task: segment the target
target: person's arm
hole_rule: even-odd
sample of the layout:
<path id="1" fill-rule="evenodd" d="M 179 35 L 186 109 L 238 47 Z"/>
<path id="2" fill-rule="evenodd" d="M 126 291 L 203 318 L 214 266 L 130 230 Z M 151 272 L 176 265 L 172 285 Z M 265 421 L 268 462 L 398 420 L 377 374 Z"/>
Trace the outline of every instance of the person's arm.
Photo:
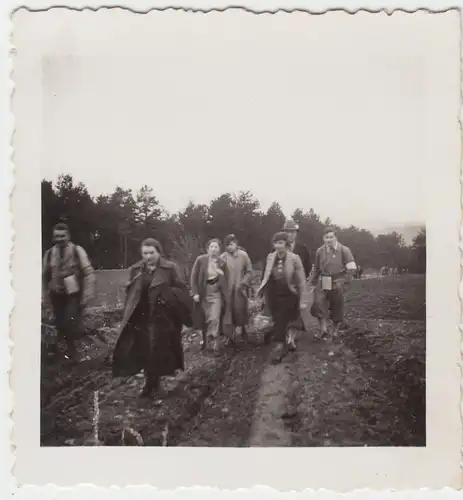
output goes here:
<path id="1" fill-rule="evenodd" d="M 355 272 L 357 268 L 353 255 L 351 251 L 348 247 L 344 246 L 342 248 L 343 263 L 344 262 L 346 277 L 346 281 L 350 282 L 352 279 Z"/>
<path id="2" fill-rule="evenodd" d="M 304 246 L 304 254 L 303 265 L 306 277 L 309 278 L 312 270 L 312 265 L 311 261 L 310 254 L 306 246 Z"/>
<path id="3" fill-rule="evenodd" d="M 78 254 L 81 270 L 83 277 L 83 284 L 82 303 L 86 305 L 93 296 L 95 289 L 95 284 L 96 280 L 95 273 L 87 254 L 83 248 L 77 245 L 76 250 Z"/>
<path id="4" fill-rule="evenodd" d="M 267 270 L 267 266 L 269 266 L 270 258 L 270 253 L 266 258 L 264 263 L 262 276 L 261 277 L 261 282 L 259 286 L 259 290 L 262 286 L 262 284 L 265 278 Z M 259 293 L 258 298 L 259 296 L 262 300 L 263 296 L 262 293 Z"/>
<path id="5" fill-rule="evenodd" d="M 321 253 L 318 249 L 316 253 L 315 261 L 311 274 L 310 281 L 310 285 L 312 286 L 316 286 L 318 282 L 321 272 L 320 260 L 321 256 Z"/>
<path id="6" fill-rule="evenodd" d="M 198 295 L 198 285 L 197 280 L 198 282 L 199 267 L 200 265 L 199 256 L 195 261 L 192 269 L 190 279 L 191 294 L 194 298 L 194 296 Z"/>
<path id="7" fill-rule="evenodd" d="M 133 281 L 134 275 L 134 267 L 132 266 L 130 266 L 128 270 L 129 271 L 129 275 L 128 280 L 125 286 L 124 309 L 126 307 L 128 298 L 128 292 L 131 285 Z"/>
<path id="8" fill-rule="evenodd" d="M 172 263 L 172 286 L 175 287 L 183 289 L 187 288 L 187 286 L 183 278 L 182 277 L 180 270 L 177 264 L 173 262 Z"/>
<path id="9" fill-rule="evenodd" d="M 241 283 L 244 287 L 248 286 L 250 281 L 251 281 L 252 275 L 252 264 L 249 255 L 245 252 L 243 253 L 244 263 L 244 270 L 243 277 Z"/>
<path id="10" fill-rule="evenodd" d="M 297 278 L 298 285 L 301 304 L 303 307 L 306 303 L 306 291 L 307 293 L 306 277 L 302 261 L 298 255 L 296 255 L 295 264 L 295 271 Z"/>

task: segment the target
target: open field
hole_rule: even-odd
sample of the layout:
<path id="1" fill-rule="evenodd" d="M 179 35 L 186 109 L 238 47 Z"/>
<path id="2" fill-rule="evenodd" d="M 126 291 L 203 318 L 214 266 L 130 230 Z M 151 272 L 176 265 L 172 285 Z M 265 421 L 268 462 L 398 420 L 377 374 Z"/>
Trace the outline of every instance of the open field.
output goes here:
<path id="1" fill-rule="evenodd" d="M 93 300 L 92 305 L 97 307 L 102 306 L 108 308 L 116 308 L 122 304 L 125 294 L 125 286 L 128 280 L 129 275 L 128 270 L 124 269 L 116 270 L 100 270 L 96 271 L 96 283 L 95 296 Z"/>
<path id="2" fill-rule="evenodd" d="M 123 271 L 102 271 L 98 273 L 97 301 L 85 321 L 87 334 L 82 340 L 79 350 L 89 358 L 76 366 L 47 357 L 48 338 L 54 334 L 51 328 L 43 327 L 41 401 L 41 443 L 50 446 L 92 444 L 94 391 L 98 391 L 100 417 L 98 422 L 99 440 L 108 445 L 120 445 L 124 428 L 133 428 L 141 435 L 144 445 L 193 446 L 362 446 L 420 446 L 425 445 L 425 276 L 405 276 L 353 281 L 347 296 L 347 322 L 339 337 L 317 342 L 312 338 L 313 330 L 300 332 L 297 352 L 290 354 L 278 368 L 269 364 L 270 346 L 263 346 L 260 332 L 251 330 L 252 345 L 235 350 L 225 349 L 222 356 L 215 358 L 199 350 L 199 335 L 187 330 L 184 337 L 186 372 L 165 381 L 159 397 L 147 403 L 136 398 L 143 382 L 139 376 L 125 380 L 111 380 L 108 358 L 115 343 L 121 312 L 110 308 L 124 297 L 113 288 L 122 287 L 126 280 Z M 261 415 L 266 412 L 272 415 L 263 428 Z"/>

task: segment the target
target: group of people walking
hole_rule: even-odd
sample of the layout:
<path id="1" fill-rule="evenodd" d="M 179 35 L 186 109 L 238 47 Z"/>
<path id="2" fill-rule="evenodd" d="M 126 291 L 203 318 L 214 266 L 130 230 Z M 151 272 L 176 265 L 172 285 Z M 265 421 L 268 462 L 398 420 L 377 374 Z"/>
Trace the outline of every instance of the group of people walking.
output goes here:
<path id="1" fill-rule="evenodd" d="M 198 257 L 192 268 L 189 287 L 182 279 L 176 264 L 165 258 L 160 243 L 151 237 L 141 243 L 141 260 L 130 267 L 122 322 L 117 342 L 112 357 L 112 371 L 114 377 L 129 376 L 144 371 L 145 385 L 141 395 L 148 397 L 158 389 L 162 376 L 175 375 L 176 371 L 184 369 L 182 334 L 183 325 L 202 331 L 202 348 L 216 354 L 220 353 L 222 336 L 229 345 L 236 345 L 238 331 L 244 343 L 248 343 L 249 301 L 253 271 L 250 257 L 240 245 L 236 236 L 230 233 L 224 240 L 224 253 L 218 238 L 208 241 L 205 254 Z M 324 244 L 317 250 L 313 266 L 307 248 L 297 239 L 298 225 L 290 220 L 272 239 L 273 248 L 267 257 L 257 295 L 263 312 L 272 318 L 272 326 L 264 335 L 264 343 L 276 342 L 271 362 L 279 363 L 289 350 L 296 349 L 296 331 L 306 329 L 303 318 L 309 305 L 309 290 L 315 291 L 310 311 L 319 321 L 318 337 L 328 334 L 328 319 L 333 321 L 332 335 L 336 335 L 343 320 L 344 310 L 344 288 L 357 269 L 350 249 L 337 241 L 335 228 L 327 227 L 324 233 Z M 50 300 L 53 309 L 58 336 L 66 342 L 66 357 L 76 358 L 75 340 L 78 334 L 81 314 L 93 292 L 94 272 L 84 248 L 71 243 L 68 226 L 59 223 L 54 229 L 54 246 L 46 252 L 43 262 L 44 300 Z"/>

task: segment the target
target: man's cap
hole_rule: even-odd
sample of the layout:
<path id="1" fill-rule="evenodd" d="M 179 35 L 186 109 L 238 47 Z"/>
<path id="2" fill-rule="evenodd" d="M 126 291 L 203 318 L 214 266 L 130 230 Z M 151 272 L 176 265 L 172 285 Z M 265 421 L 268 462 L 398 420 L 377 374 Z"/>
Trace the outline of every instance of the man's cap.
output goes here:
<path id="1" fill-rule="evenodd" d="M 283 231 L 299 231 L 299 225 L 295 222 L 293 220 L 290 220 L 286 221 L 283 227 Z"/>
<path id="2" fill-rule="evenodd" d="M 234 242 L 238 243 L 238 240 L 235 234 L 230 234 L 226 236 L 224 240 L 224 245 L 227 246 L 232 242 Z"/>

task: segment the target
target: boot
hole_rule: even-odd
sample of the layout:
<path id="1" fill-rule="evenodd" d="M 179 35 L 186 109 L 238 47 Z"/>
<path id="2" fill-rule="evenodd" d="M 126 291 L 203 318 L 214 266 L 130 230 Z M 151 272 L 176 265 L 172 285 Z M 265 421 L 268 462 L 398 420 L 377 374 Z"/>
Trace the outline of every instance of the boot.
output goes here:
<path id="1" fill-rule="evenodd" d="M 281 342 L 279 342 L 276 346 L 274 352 L 272 353 L 271 362 L 273 364 L 279 364 L 282 360 L 286 354 L 286 348 L 285 343 Z"/>
<path id="2" fill-rule="evenodd" d="M 214 356 L 218 356 L 220 353 L 219 338 L 213 338 L 211 342 L 211 349 Z"/>
<path id="3" fill-rule="evenodd" d="M 320 330 L 319 337 L 317 338 L 323 339 L 327 334 L 328 330 L 328 326 L 327 321 L 325 318 L 320 318 L 322 319 L 319 319 Z"/>
<path id="4" fill-rule="evenodd" d="M 71 339 L 67 338 L 66 341 L 65 357 L 69 360 L 75 362 L 79 362 L 80 360 L 75 346 L 75 342 Z"/>
<path id="5" fill-rule="evenodd" d="M 296 351 L 295 334 L 296 333 L 292 330 L 289 330 L 287 340 L 287 347 L 289 351 Z"/>
<path id="6" fill-rule="evenodd" d="M 147 377 L 145 374 L 145 384 L 140 394 L 141 399 L 142 398 L 148 398 L 152 396 L 154 392 L 158 391 L 160 383 L 160 380 L 158 376 L 148 375 Z"/>
<path id="7" fill-rule="evenodd" d="M 341 324 L 341 322 L 334 322 L 333 324 L 333 328 L 332 333 L 333 337 L 337 337 L 338 335 Z"/>
<path id="8" fill-rule="evenodd" d="M 245 326 L 242 326 L 242 330 L 241 332 L 243 340 L 244 345 L 247 346 L 249 343 L 248 333 Z"/>
<path id="9" fill-rule="evenodd" d="M 205 351 L 207 348 L 207 332 L 205 328 L 204 330 L 203 328 L 202 333 L 201 350 Z"/>

